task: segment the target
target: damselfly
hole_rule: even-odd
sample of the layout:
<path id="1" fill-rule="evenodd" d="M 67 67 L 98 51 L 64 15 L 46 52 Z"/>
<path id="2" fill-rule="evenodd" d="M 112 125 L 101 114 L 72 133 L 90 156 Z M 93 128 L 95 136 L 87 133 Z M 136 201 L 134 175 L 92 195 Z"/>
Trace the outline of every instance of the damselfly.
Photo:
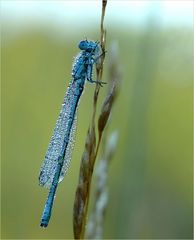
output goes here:
<path id="1" fill-rule="evenodd" d="M 72 77 L 66 93 L 64 99 L 60 113 L 50 142 L 45 157 L 45 159 L 41 168 L 39 178 L 39 184 L 46 187 L 50 189 L 45 205 L 41 220 L 40 226 L 47 227 L 51 214 L 54 199 L 57 187 L 59 182 L 62 181 L 68 169 L 71 158 L 71 154 L 74 142 L 74 136 L 76 125 L 76 113 L 79 101 L 83 91 L 85 82 L 86 80 L 92 83 L 97 83 L 102 84 L 103 82 L 92 81 L 92 77 L 93 67 L 95 63 L 97 63 L 100 58 L 102 51 L 99 43 L 91 41 L 84 40 L 80 42 L 78 46 L 81 51 L 75 59 L 72 70 Z"/>

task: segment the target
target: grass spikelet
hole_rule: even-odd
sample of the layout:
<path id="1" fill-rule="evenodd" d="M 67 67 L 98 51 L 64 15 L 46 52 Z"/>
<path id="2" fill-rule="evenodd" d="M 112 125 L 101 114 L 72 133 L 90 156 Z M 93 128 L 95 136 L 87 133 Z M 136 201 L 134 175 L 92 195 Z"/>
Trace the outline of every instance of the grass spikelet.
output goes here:
<path id="1" fill-rule="evenodd" d="M 109 87 L 107 95 L 101 109 L 101 112 L 98 121 L 98 130 L 99 140 L 98 142 L 96 156 L 98 151 L 99 146 L 102 136 L 103 132 L 108 120 L 111 113 L 112 106 L 118 94 L 121 77 L 118 61 L 118 46 L 116 42 L 114 42 L 111 44 L 110 51 L 110 55 L 109 53 L 110 58 L 109 67 Z"/>
<path id="2" fill-rule="evenodd" d="M 110 162 L 116 150 L 117 143 L 118 139 L 118 132 L 114 131 L 109 137 L 105 144 L 105 150 L 96 168 L 95 169 L 95 173 L 96 181 L 95 188 L 94 203 L 92 211 L 90 215 L 87 228 L 86 237 L 88 239 L 102 239 L 103 237 L 103 224 L 107 205 L 108 201 L 108 189 L 107 185 L 108 171 L 110 164 Z"/>
<path id="3" fill-rule="evenodd" d="M 95 155 L 96 140 L 95 131 L 94 127 L 88 128 L 88 132 L 85 144 L 85 148 L 84 153 L 83 153 L 80 167 L 80 171 L 79 182 L 77 187 L 74 205 L 74 216 L 73 220 L 74 238 L 77 239 L 83 239 L 84 235 L 85 225 L 87 212 L 89 197 L 88 195 L 89 193 L 90 186 L 94 163 Z"/>

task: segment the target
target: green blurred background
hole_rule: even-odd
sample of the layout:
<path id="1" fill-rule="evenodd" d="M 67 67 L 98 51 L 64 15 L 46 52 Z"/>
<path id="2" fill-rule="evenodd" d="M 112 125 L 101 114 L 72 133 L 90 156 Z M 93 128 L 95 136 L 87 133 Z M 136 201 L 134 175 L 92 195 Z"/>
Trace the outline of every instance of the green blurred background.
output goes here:
<path id="1" fill-rule="evenodd" d="M 117 41 L 119 48 L 119 62 L 123 77 L 119 96 L 114 106 L 108 133 L 116 129 L 119 133 L 119 140 L 116 153 L 110 167 L 109 178 L 109 199 L 104 228 L 104 238 L 153 239 L 193 239 L 192 204 L 192 87 L 193 42 L 192 1 L 168 1 L 112 1 L 108 3 L 105 21 L 107 32 L 107 53 L 104 70 L 103 81 L 107 80 L 110 46 L 112 41 Z M 53 130 L 70 77 L 73 57 L 78 53 L 77 43 L 86 36 L 90 39 L 99 40 L 99 25 L 101 10 L 100 1 L 1 1 L 2 29 L 1 55 L 2 85 L 2 190 L 1 203 L 2 239 L 65 239 L 73 237 L 72 224 L 72 215 L 75 192 L 78 179 L 80 161 L 92 112 L 92 98 L 95 86 L 88 83 L 79 106 L 76 140 L 71 166 L 67 175 L 59 187 L 51 220 L 47 229 L 39 228 L 39 222 L 48 191 L 38 185 L 39 170 Z M 106 93 L 106 87 L 101 89 L 98 111 Z"/>

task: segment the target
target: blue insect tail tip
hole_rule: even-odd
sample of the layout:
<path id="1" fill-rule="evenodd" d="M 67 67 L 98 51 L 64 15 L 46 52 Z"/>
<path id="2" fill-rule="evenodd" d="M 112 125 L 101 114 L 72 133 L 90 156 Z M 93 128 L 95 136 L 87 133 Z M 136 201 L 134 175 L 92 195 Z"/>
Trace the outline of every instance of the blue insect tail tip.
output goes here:
<path id="1" fill-rule="evenodd" d="M 48 223 L 43 221 L 41 221 L 40 226 L 41 227 L 46 228 L 48 225 Z"/>

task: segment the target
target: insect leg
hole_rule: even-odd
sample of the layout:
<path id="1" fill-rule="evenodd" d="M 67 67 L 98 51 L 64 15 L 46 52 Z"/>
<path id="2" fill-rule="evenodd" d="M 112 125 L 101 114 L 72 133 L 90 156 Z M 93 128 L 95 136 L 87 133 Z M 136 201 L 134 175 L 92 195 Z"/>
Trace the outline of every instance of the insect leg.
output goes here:
<path id="1" fill-rule="evenodd" d="M 99 84 L 102 88 L 103 85 L 101 84 L 106 84 L 106 82 L 96 81 L 92 80 L 92 73 L 93 69 L 94 59 L 91 59 L 88 64 L 87 71 L 87 79 L 90 83 L 94 83 Z"/>

